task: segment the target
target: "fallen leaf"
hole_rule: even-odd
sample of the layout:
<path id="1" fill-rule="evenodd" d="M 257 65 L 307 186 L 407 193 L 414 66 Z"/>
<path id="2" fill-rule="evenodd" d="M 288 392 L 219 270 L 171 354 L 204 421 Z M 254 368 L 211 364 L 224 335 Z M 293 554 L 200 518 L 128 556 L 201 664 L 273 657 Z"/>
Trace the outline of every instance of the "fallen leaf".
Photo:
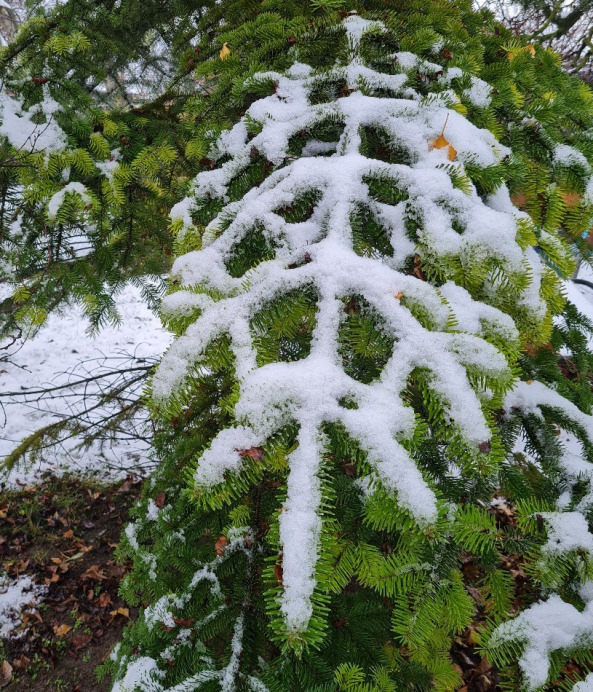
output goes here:
<path id="1" fill-rule="evenodd" d="M 86 551 L 82 552 L 78 552 L 71 556 L 67 558 L 65 558 L 69 561 L 74 561 L 82 558 L 83 557 L 84 557 Z"/>
<path id="2" fill-rule="evenodd" d="M 7 660 L 4 660 L 0 666 L 0 687 L 5 687 L 11 682 L 12 678 L 12 672 L 13 668 Z"/>
<path id="3" fill-rule="evenodd" d="M 71 645 L 75 651 L 85 647 L 90 643 L 92 639 L 92 635 L 89 634 L 85 635 L 78 635 L 73 637 L 71 641 Z"/>
<path id="4" fill-rule="evenodd" d="M 164 505 L 166 500 L 166 496 L 165 492 L 161 491 L 162 492 L 159 492 L 155 498 L 154 502 L 157 508 L 161 509 Z"/>
<path id="5" fill-rule="evenodd" d="M 27 669 L 32 660 L 24 655 L 21 655 L 17 658 L 13 659 L 12 663 L 13 669 L 19 670 L 23 671 Z"/>
<path id="6" fill-rule="evenodd" d="M 183 627 L 189 627 L 193 624 L 194 620 L 193 618 L 181 619 L 183 618 L 177 618 L 173 617 L 174 623 Z"/>
<path id="7" fill-rule="evenodd" d="M 66 635 L 72 628 L 72 627 L 66 624 L 64 624 L 57 626 L 56 624 L 53 628 L 54 634 L 58 637 L 62 637 Z"/>
<path id="8" fill-rule="evenodd" d="M 257 461 L 263 461 L 265 457 L 265 453 L 263 449 L 258 447 L 250 447 L 252 448 L 238 450 L 240 456 L 244 458 L 250 458 Z"/>
<path id="9" fill-rule="evenodd" d="M 117 615 L 121 615 L 125 617 L 129 618 L 129 608 L 120 607 L 115 610 L 111 611 L 110 614 L 111 616 L 116 617 Z"/>
<path id="10" fill-rule="evenodd" d="M 68 539 L 72 538 L 74 535 L 74 533 L 72 529 L 68 529 L 63 535 L 63 538 Z"/>
<path id="11" fill-rule="evenodd" d="M 98 603 L 100 607 L 107 607 L 107 606 L 112 604 L 112 600 L 110 595 L 106 592 L 102 592 L 98 598 Z"/>
<path id="12" fill-rule="evenodd" d="M 224 42 L 221 50 L 219 56 L 221 60 L 225 60 L 230 56 L 231 52 L 226 42 Z"/>
<path id="13" fill-rule="evenodd" d="M 225 548 L 228 544 L 228 539 L 226 536 L 222 535 L 216 540 L 215 545 L 215 550 L 217 555 L 219 556 L 223 553 Z"/>
<path id="14" fill-rule="evenodd" d="M 444 136 L 445 129 L 447 124 L 449 115 L 447 114 L 446 120 L 442 130 L 440 134 L 436 139 L 432 141 L 430 145 L 430 149 L 438 149 L 447 148 L 448 152 L 448 157 L 450 161 L 454 161 L 457 155 L 457 151 L 449 142 Z"/>
<path id="15" fill-rule="evenodd" d="M 88 579 L 101 580 L 106 578 L 105 573 L 101 571 L 99 565 L 94 565 L 89 567 L 82 576 L 82 579 Z"/>
<path id="16" fill-rule="evenodd" d="M 396 299 L 400 301 L 403 296 L 403 292 L 399 291 L 395 296 Z"/>

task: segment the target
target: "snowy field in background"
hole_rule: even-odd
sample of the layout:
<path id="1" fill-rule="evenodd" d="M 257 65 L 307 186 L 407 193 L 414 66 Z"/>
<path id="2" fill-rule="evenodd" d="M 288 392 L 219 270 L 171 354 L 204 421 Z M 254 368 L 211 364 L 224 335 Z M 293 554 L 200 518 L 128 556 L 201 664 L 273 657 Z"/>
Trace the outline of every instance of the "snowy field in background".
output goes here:
<path id="1" fill-rule="evenodd" d="M 69 308 L 60 315 L 51 315 L 42 329 L 6 362 L 0 361 L 0 393 L 19 392 L 63 384 L 93 371 L 106 356 L 105 367 L 120 367 L 128 362 L 133 366 L 159 357 L 171 341 L 171 334 L 163 329 L 158 318 L 143 303 L 138 289 L 129 285 L 118 295 L 117 304 L 123 322 L 117 327 L 105 327 L 93 338 L 86 333 L 88 323 L 77 307 Z M 148 462 L 148 446 L 137 440 L 120 441 L 102 449 L 96 444 L 87 450 L 76 449 L 76 440 L 69 440 L 63 445 L 45 451 L 43 460 L 28 468 L 17 468 L 8 477 L 0 475 L 0 482 L 13 486 L 23 483 L 28 484 L 40 478 L 43 471 L 87 473 L 117 477 L 146 466 Z M 1 399 L 0 416 L 0 459 L 6 456 L 25 437 L 41 427 L 57 421 L 67 414 L 72 398 L 56 398 L 39 404 L 22 402 L 6 405 L 6 400 Z M 134 359 L 128 361 L 124 354 L 128 354 Z"/>
<path id="2" fill-rule="evenodd" d="M 129 354 L 136 363 L 159 357 L 171 341 L 171 335 L 161 327 L 159 320 L 144 304 L 137 289 L 129 285 L 120 295 L 117 302 L 122 318 L 121 326 L 104 328 L 97 336 L 91 337 L 86 333 L 87 323 L 78 308 L 70 308 L 61 315 L 52 315 L 44 327 L 35 338 L 29 341 L 7 362 L 0 361 L 0 392 L 33 390 L 45 386 L 57 386 L 90 370 L 104 357 L 116 359 L 105 363 L 123 364 L 123 354 Z M 117 478 L 129 472 L 141 470 L 148 465 L 148 445 L 137 440 L 121 440 L 100 450 L 98 444 L 87 450 L 76 449 L 77 440 L 71 440 L 61 446 L 47 450 L 42 461 L 29 468 L 19 468 L 0 480 L 11 486 L 34 483 L 44 471 L 88 473 Z M 50 401 L 12 404 L 0 410 L 0 459 L 7 455 L 26 436 L 43 426 L 56 421 L 68 413 L 68 399 L 57 398 Z M 593 290 L 566 282 L 567 296 L 581 311 L 593 319 Z M 593 282 L 593 268 L 584 264 L 578 277 Z"/>

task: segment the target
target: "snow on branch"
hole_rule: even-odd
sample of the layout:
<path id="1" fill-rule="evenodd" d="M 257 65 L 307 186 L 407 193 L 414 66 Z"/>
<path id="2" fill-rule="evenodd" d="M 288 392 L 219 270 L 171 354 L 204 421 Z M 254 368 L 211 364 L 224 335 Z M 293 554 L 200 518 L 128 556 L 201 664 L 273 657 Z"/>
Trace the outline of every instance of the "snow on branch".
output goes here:
<path id="1" fill-rule="evenodd" d="M 173 207 L 171 218 L 183 227 L 179 235 L 192 233 L 192 214 L 217 198 L 226 204 L 203 231 L 201 249 L 179 257 L 172 270 L 182 288 L 163 301 L 164 318 L 196 314 L 197 318 L 167 352 L 153 380 L 152 389 L 154 405 L 165 407 L 182 394 L 189 378 L 217 337 L 229 337 L 241 394 L 235 407 L 236 426 L 220 432 L 200 458 L 195 475 L 195 487 L 210 488 L 223 482 L 228 472 L 239 472 L 246 460 L 238 450 L 261 446 L 290 421 L 299 425 L 298 446 L 289 456 L 288 496 L 280 516 L 280 538 L 283 550 L 283 598 L 280 606 L 289 632 L 305 631 L 311 616 L 321 526 L 319 473 L 325 446 L 322 423 L 339 423 L 365 449 L 377 483 L 393 493 L 422 526 L 436 520 L 436 497 L 402 443 L 415 429 L 414 413 L 401 396 L 413 371 L 429 371 L 431 386 L 442 400 L 450 422 L 469 448 L 476 451 L 492 437 L 481 404 L 510 387 L 513 378 L 504 355 L 483 337 L 494 332 L 513 345 L 519 342 L 514 320 L 496 308 L 473 300 L 466 289 L 449 280 L 439 289 L 419 277 L 404 273 L 405 264 L 420 244 L 429 255 L 466 266 L 491 256 L 502 274 L 510 277 L 530 272 L 532 284 L 518 291 L 517 302 L 538 322 L 546 313 L 532 256 L 516 242 L 518 212 L 513 211 L 506 188 L 500 188 L 490 207 L 470 184 L 468 191 L 455 186 L 450 171 L 464 175 L 464 161 L 484 167 L 494 165 L 509 152 L 488 131 L 479 129 L 452 108 L 450 92 L 423 99 L 406 84 L 407 74 L 384 75 L 362 64 L 357 46 L 366 31 L 382 31 L 381 24 L 352 16 L 345 20 L 351 50 L 350 63 L 319 76 L 308 66 L 296 62 L 286 74 L 266 73 L 253 79 L 274 83 L 274 93 L 253 103 L 240 123 L 220 137 L 211 156 L 224 160 L 220 167 L 197 175 L 192 196 Z M 262 308 L 289 292 L 312 291 L 316 297 L 317 312 L 310 353 L 300 360 L 258 365 L 251 320 Z M 339 334 L 345 319 L 344 299 L 360 295 L 382 322 L 384 332 L 394 342 L 392 354 L 378 378 L 366 385 L 346 374 L 339 352 Z M 355 251 L 352 215 L 363 207 L 386 232 L 392 253 Z M 256 228 L 275 254 L 238 277 L 228 269 L 236 250 Z M 232 202 L 229 188 L 259 155 L 275 168 L 262 184 Z M 402 163 L 391 163 L 364 154 L 364 131 L 383 131 L 393 148 L 402 151 Z M 289 154 L 290 143 L 299 133 L 313 131 L 322 123 L 331 123 L 337 131 L 335 142 L 306 141 L 298 158 Z M 345 80 L 347 95 L 326 103 L 311 103 L 311 94 L 319 78 Z M 280 212 L 309 194 L 314 200 L 310 217 L 297 223 L 288 222 Z M 371 180 L 390 180 L 403 199 L 395 204 L 382 203 L 370 191 Z M 447 149 L 431 146 L 446 125 L 446 138 L 458 157 L 452 165 Z M 467 372 L 479 370 L 488 386 L 472 384 Z M 417 239 L 410 239 L 409 218 L 417 219 Z M 248 127 L 255 122 L 259 126 L 255 137 Z M 402 64 L 410 65 L 410 57 L 402 55 Z M 424 318 L 414 308 L 421 305 Z"/>

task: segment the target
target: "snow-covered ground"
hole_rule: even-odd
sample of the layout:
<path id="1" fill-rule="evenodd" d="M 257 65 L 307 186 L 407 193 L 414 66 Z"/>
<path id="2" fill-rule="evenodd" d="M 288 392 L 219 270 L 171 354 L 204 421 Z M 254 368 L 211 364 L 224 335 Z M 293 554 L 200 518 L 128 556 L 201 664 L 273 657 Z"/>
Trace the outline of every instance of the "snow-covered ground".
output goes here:
<path id="1" fill-rule="evenodd" d="M 23 575 L 15 579 L 11 579 L 5 575 L 0 574 L 0 638 L 18 639 L 24 635 L 26 628 L 23 617 L 28 613 L 33 612 L 40 599 L 47 592 L 47 587 L 33 583 L 31 576 Z"/>
<path id="2" fill-rule="evenodd" d="M 0 459 L 6 456 L 22 439 L 41 427 L 57 421 L 68 415 L 80 395 L 69 390 L 64 392 L 70 396 L 35 402 L 36 396 L 18 396 L 8 400 L 1 395 L 9 392 L 24 393 L 48 386 L 55 386 L 96 373 L 98 369 L 112 370 L 126 366 L 141 367 L 159 356 L 170 343 L 171 335 L 163 329 L 158 318 L 145 305 L 137 288 L 129 286 L 119 294 L 117 305 L 123 321 L 118 327 L 105 327 L 93 338 L 86 333 L 88 323 L 77 307 L 68 308 L 60 315 L 51 315 L 43 329 L 5 362 L 0 360 Z M 42 459 L 29 468 L 18 467 L 8 477 L 0 476 L 0 482 L 11 484 L 35 482 L 44 470 L 83 472 L 118 476 L 147 464 L 148 445 L 135 439 L 121 440 L 112 445 L 94 445 L 88 450 L 75 449 L 79 441 L 72 439 L 59 446 L 45 450 Z M 89 391 L 98 391 L 91 382 Z"/>

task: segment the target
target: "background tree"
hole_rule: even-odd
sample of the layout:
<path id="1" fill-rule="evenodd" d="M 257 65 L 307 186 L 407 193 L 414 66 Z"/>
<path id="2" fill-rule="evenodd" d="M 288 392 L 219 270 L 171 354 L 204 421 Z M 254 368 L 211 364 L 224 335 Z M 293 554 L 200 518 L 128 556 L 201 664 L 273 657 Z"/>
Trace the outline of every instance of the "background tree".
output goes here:
<path id="1" fill-rule="evenodd" d="M 510 2 L 506 0 L 478 1 L 478 6 L 491 8 L 501 20 L 516 33 L 555 50 L 561 55 L 565 69 L 570 72 L 577 74 L 588 82 L 592 81 L 593 60 L 592 56 L 593 22 L 593 9 L 589 0 L 563 0 L 550 2 L 546 0 L 519 0 L 519 2 Z"/>

